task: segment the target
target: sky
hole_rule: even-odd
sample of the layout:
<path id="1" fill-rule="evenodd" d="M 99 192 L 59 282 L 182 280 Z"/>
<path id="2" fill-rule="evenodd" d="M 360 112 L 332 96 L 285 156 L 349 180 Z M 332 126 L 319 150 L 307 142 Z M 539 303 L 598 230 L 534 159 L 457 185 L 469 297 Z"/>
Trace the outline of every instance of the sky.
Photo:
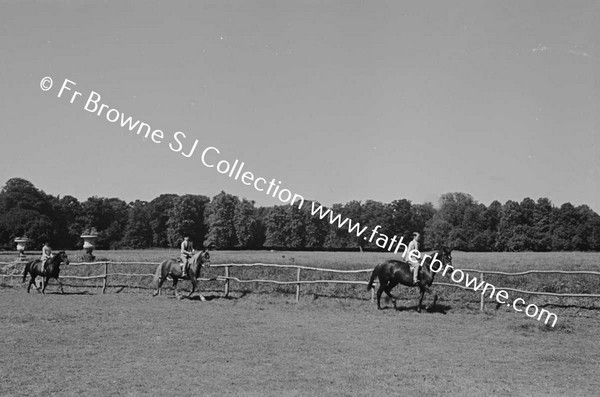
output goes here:
<path id="1" fill-rule="evenodd" d="M 416 203 L 437 202 L 442 193 L 469 192 L 480 203 L 546 197 L 558 206 L 566 202 L 585 204 L 600 213 L 600 100 L 599 77 L 600 3 L 595 1 L 286 1 L 38 1 L 0 1 L 0 186 L 13 177 L 25 178 L 50 195 L 73 195 L 82 201 L 92 196 L 150 200 L 163 193 L 216 195 L 222 190 L 268 207 L 282 202 L 202 164 L 201 151 L 215 146 L 207 163 L 238 160 L 256 177 L 281 181 L 280 187 L 326 205 L 369 199 L 386 202 L 404 198 Z M 110 117 L 130 117 L 163 132 L 159 144 L 106 118 L 111 108 Z M 40 87 L 45 76 L 54 82 L 47 92 Z M 100 95 L 99 104 L 87 103 L 92 91 Z M 175 132 L 185 133 L 179 153 Z M 197 146 L 190 158 L 184 156 L 197 139 Z M 101 115 L 88 110 L 106 104 Z M 65 79 L 73 82 L 58 96 Z"/>

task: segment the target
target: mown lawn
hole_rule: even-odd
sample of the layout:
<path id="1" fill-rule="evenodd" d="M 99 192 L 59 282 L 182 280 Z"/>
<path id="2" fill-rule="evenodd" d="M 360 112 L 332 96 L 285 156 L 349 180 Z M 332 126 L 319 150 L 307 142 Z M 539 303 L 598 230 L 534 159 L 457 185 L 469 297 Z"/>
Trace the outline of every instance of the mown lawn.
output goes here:
<path id="1" fill-rule="evenodd" d="M 105 295 L 71 290 L 66 294 L 28 294 L 21 288 L 1 288 L 0 296 L 0 396 L 42 395 L 46 396 L 229 395 L 259 396 L 466 395 L 552 395 L 589 396 L 597 394 L 600 376 L 600 343 L 596 333 L 600 324 L 597 313 L 570 317 L 558 327 L 552 328 L 511 312 L 483 313 L 461 310 L 459 304 L 446 302 L 441 311 L 417 314 L 414 310 L 375 310 L 371 302 L 351 299 L 305 297 L 298 305 L 290 295 L 248 294 L 225 299 L 218 293 L 207 294 L 209 301 L 177 300 L 169 295 L 153 298 L 147 293 L 110 293 Z"/>
<path id="2" fill-rule="evenodd" d="M 319 284 L 301 286 L 300 303 L 295 303 L 295 286 L 232 282 L 230 298 L 223 298 L 223 281 L 201 281 L 202 293 L 210 300 L 175 300 L 169 287 L 162 296 L 151 298 L 150 277 L 111 276 L 107 293 L 102 295 L 99 280 L 81 282 L 65 279 L 67 295 L 58 295 L 56 283 L 51 282 L 46 297 L 34 292 L 28 295 L 19 279 L 0 279 L 4 288 L 0 288 L 0 395 L 372 395 L 376 394 L 411 395 L 595 395 L 600 385 L 599 299 L 537 297 L 523 294 L 524 299 L 557 314 L 559 320 L 554 329 L 509 308 L 488 303 L 483 313 L 479 311 L 479 293 L 438 285 L 439 305 L 433 312 L 415 313 L 417 291 L 403 287 L 396 288 L 400 310 L 392 310 L 390 302 L 383 302 L 387 310 L 377 311 L 364 285 Z M 595 270 L 600 258 L 598 253 L 453 253 L 455 267 L 513 271 L 532 269 Z M 341 269 L 369 269 L 393 255 L 370 253 L 235 251 L 214 251 L 211 263 L 277 263 Z M 497 287 L 512 286 L 528 289 L 599 293 L 600 276 L 531 275 L 518 277 L 488 276 Z M 148 250 L 140 251 L 96 251 L 97 261 L 110 260 L 109 272 L 153 274 L 156 264 L 125 265 L 117 262 L 155 262 L 178 255 L 174 250 Z M 264 278 L 295 281 L 296 269 L 232 268 L 230 275 L 244 279 Z M 302 270 L 302 279 L 333 278 L 367 281 L 368 273 L 343 275 Z M 104 265 L 64 266 L 62 275 L 102 274 Z M 224 268 L 211 267 L 202 275 L 210 278 L 224 274 Z M 73 263 L 81 252 L 69 252 Z"/>

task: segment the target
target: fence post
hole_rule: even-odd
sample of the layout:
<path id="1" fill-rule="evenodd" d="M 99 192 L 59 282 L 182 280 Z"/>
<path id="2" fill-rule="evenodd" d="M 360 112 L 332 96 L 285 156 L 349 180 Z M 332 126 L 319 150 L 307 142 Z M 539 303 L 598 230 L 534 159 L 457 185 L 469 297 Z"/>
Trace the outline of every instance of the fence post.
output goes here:
<path id="1" fill-rule="evenodd" d="M 228 297 L 229 293 L 229 281 L 230 283 L 229 276 L 229 266 L 226 266 L 225 269 L 225 276 L 226 278 L 225 283 L 225 287 L 224 296 L 227 297 Z"/>
<path id="2" fill-rule="evenodd" d="M 106 290 L 107 286 L 108 268 L 108 261 L 105 262 L 104 276 L 103 283 L 102 294 L 104 294 Z"/>
<path id="3" fill-rule="evenodd" d="M 480 311 L 484 311 L 484 295 L 482 291 L 480 301 Z M 480 277 L 480 281 L 483 282 L 483 273 L 479 273 Z"/>
<path id="4" fill-rule="evenodd" d="M 301 268 L 298 268 L 297 271 L 297 282 L 298 282 L 296 290 L 296 303 L 300 302 L 299 301 L 300 290 L 300 286 L 299 282 L 300 280 L 300 276 Z"/>

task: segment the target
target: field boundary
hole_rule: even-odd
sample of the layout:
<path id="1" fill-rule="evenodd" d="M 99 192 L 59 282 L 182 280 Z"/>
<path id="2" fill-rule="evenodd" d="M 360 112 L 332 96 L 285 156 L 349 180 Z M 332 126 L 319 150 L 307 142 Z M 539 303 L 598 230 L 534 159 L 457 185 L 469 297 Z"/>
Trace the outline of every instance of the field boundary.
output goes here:
<path id="1" fill-rule="evenodd" d="M 337 280 L 333 279 L 301 280 L 302 271 L 314 271 L 341 274 L 352 274 L 371 273 L 373 269 L 347 270 L 342 270 L 305 266 L 262 263 L 242 264 L 232 263 L 210 265 L 214 268 L 224 268 L 224 274 L 211 278 L 198 277 L 198 281 L 224 281 L 224 296 L 229 296 L 231 280 L 238 283 L 269 283 L 281 285 L 296 285 L 296 302 L 299 302 L 301 285 L 330 283 L 337 284 L 367 285 L 368 281 L 360 280 Z M 64 275 L 60 279 L 91 280 L 102 280 L 102 293 L 106 293 L 109 277 L 113 276 L 136 277 L 153 277 L 155 273 L 135 273 L 109 272 L 109 265 L 144 265 L 153 266 L 158 266 L 159 262 L 100 261 L 98 262 L 88 262 L 70 263 L 70 266 L 94 266 L 103 267 L 104 272 L 98 275 L 86 276 Z M 265 279 L 241 279 L 230 275 L 230 268 L 261 267 L 296 269 L 296 280 L 284 281 Z M 548 274 L 585 275 L 600 276 L 600 272 L 592 271 L 537 270 L 531 270 L 513 273 L 498 271 L 487 271 L 475 269 L 459 269 L 464 272 L 477 273 L 483 282 L 483 275 L 491 274 L 509 276 L 519 276 L 531 274 Z M 532 291 L 506 287 L 497 287 L 498 289 L 531 295 L 584 298 L 600 298 L 600 294 L 557 293 L 537 291 Z M 453 287 L 476 292 L 471 288 L 461 285 L 442 282 L 434 282 L 434 285 Z M 0 262 L 0 265 L 16 267 L 24 262 Z M 0 274 L 1 278 L 14 277 L 22 277 L 21 272 L 17 274 Z M 484 295 L 481 293 L 480 310 L 484 310 Z M 371 299 L 374 300 L 375 289 L 371 289 Z"/>

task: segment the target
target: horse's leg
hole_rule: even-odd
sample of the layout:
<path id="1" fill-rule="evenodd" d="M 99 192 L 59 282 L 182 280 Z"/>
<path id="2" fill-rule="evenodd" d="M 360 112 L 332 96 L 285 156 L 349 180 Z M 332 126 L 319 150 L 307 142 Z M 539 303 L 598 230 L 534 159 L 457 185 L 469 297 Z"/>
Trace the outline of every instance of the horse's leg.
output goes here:
<path id="1" fill-rule="evenodd" d="M 193 286 L 192 285 L 192 290 L 193 292 L 195 288 L 198 292 L 199 297 L 201 301 L 206 301 L 205 297 L 200 293 L 198 282 L 196 278 L 194 276 L 193 278 L 193 282 L 192 280 Z M 191 293 L 190 294 L 191 296 Z"/>
<path id="2" fill-rule="evenodd" d="M 167 274 L 163 276 L 162 275 L 159 281 L 157 289 L 157 293 L 160 294 L 162 293 L 162 286 L 167 279 L 168 278 L 168 274 Z"/>
<path id="3" fill-rule="evenodd" d="M 377 306 L 378 310 L 382 310 L 380 303 L 381 296 L 384 290 L 387 283 L 388 282 L 382 282 L 380 279 L 380 285 L 377 292 Z"/>
<path id="4" fill-rule="evenodd" d="M 56 279 L 58 283 L 60 288 L 61 294 L 64 294 L 63 286 L 62 283 L 58 277 L 56 277 Z"/>
<path id="5" fill-rule="evenodd" d="M 394 280 L 393 280 L 389 282 L 384 291 L 392 301 L 395 309 L 396 307 L 397 309 L 397 297 L 395 297 L 391 294 L 391 290 L 398 284 L 398 281 Z"/>
<path id="6" fill-rule="evenodd" d="M 187 298 L 190 298 L 197 288 L 197 281 L 195 277 L 189 277 L 190 281 L 192 285 L 191 291 L 187 294 Z M 202 296 L 201 299 L 202 301 Z"/>
<path id="7" fill-rule="evenodd" d="M 199 288 L 198 281 L 195 275 L 197 273 L 193 272 L 194 273 L 190 278 L 191 284 L 192 282 L 192 287 L 191 292 L 187 295 L 188 299 L 194 292 L 194 291 L 198 291 L 198 294 L 201 301 L 206 301 L 205 297 L 200 293 Z"/>
<path id="8" fill-rule="evenodd" d="M 35 281 L 36 276 L 35 275 L 34 277 L 32 273 L 32 278 L 30 281 L 30 285 L 33 284 L 38 292 L 39 293 L 41 293 L 42 292 Z"/>
<path id="9" fill-rule="evenodd" d="M 155 293 L 154 291 L 153 296 L 155 296 L 160 295 L 161 291 L 162 284 L 163 284 L 166 278 L 161 275 L 157 283 L 157 287 Z"/>
<path id="10" fill-rule="evenodd" d="M 197 282 L 196 278 L 188 275 L 188 277 L 191 283 L 191 290 L 186 296 L 186 298 L 190 298 L 197 288 Z"/>
<path id="11" fill-rule="evenodd" d="M 425 309 L 428 310 L 435 307 L 437 302 L 437 297 L 438 299 L 437 293 L 433 292 L 429 287 L 426 287 L 426 291 L 429 293 L 433 293 L 433 300 L 431 306 L 426 306 Z"/>
<path id="12" fill-rule="evenodd" d="M 173 279 L 173 287 L 175 290 L 175 294 L 176 298 L 180 300 L 181 298 L 181 297 L 178 292 L 177 285 L 178 281 L 178 277 L 176 277 L 172 275 Z"/>
<path id="13" fill-rule="evenodd" d="M 171 266 L 168 264 L 166 265 L 161 267 L 160 272 L 160 276 L 157 285 L 157 289 L 154 294 L 153 296 L 160 295 L 162 292 L 162 287 L 164 283 L 167 279 L 171 270 Z"/>
<path id="14" fill-rule="evenodd" d="M 30 274 L 31 276 L 30 281 L 27 288 L 27 293 L 30 293 L 30 288 L 33 283 L 34 283 L 34 277 L 32 273 Z"/>
<path id="15" fill-rule="evenodd" d="M 49 280 L 50 277 L 45 277 L 43 278 L 42 287 L 42 294 L 45 294 L 45 290 L 48 284 Z"/>
<path id="16" fill-rule="evenodd" d="M 420 297 L 417 308 L 417 312 L 421 313 L 421 307 L 424 296 L 426 290 L 425 288 L 420 286 Z"/>

